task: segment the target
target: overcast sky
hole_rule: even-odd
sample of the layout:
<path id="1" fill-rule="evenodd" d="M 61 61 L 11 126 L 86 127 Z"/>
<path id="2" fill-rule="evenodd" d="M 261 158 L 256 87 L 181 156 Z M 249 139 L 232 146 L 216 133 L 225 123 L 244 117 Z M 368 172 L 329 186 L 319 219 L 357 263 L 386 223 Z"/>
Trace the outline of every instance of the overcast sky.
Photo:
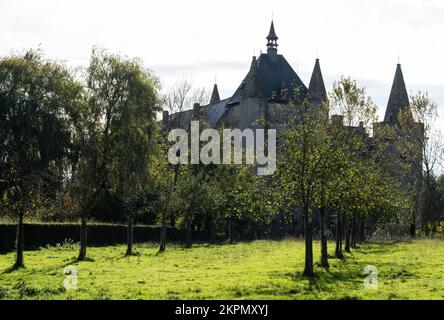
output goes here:
<path id="1" fill-rule="evenodd" d="M 48 0 L 0 0 L 0 56 L 17 50 L 40 46 L 49 57 L 61 59 L 71 66 L 87 65 L 92 46 L 96 45 L 131 56 L 141 57 L 146 65 L 161 77 L 163 85 L 167 87 L 184 77 L 191 78 L 196 86 L 212 87 L 216 76 L 222 98 L 231 95 L 247 73 L 252 56 L 265 50 L 265 40 L 273 14 L 277 34 L 279 38 L 279 52 L 283 54 L 307 86 L 316 56 L 320 58 L 324 78 L 329 91 L 332 82 L 342 75 L 351 76 L 366 88 L 383 113 L 387 102 L 398 58 L 401 62 L 408 90 L 412 93 L 418 90 L 427 90 L 440 107 L 441 121 L 444 117 L 444 1 L 440 0 L 322 0 L 298 1 L 270 0 L 266 1 L 226 0 L 222 1 L 202 0 L 121 1 L 89 0 L 64 1 Z"/>

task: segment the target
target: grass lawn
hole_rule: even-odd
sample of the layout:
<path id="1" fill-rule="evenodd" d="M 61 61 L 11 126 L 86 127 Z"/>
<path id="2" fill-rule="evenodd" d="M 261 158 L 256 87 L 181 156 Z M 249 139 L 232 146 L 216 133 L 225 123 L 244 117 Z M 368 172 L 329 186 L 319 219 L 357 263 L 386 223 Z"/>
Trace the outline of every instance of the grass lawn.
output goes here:
<path id="1" fill-rule="evenodd" d="M 0 299 L 444 299 L 444 240 L 424 240 L 363 245 L 343 260 L 331 259 L 329 271 L 316 266 L 316 278 L 311 281 L 301 276 L 304 260 L 304 242 L 295 240 L 278 241 L 260 241 L 230 245 L 196 245 L 190 250 L 171 244 L 164 254 L 157 255 L 157 246 L 153 244 L 136 245 L 137 256 L 124 259 L 125 246 L 89 248 L 88 255 L 92 261 L 77 263 L 74 259 L 77 253 L 77 246 L 63 246 L 25 252 L 25 269 L 11 272 L 7 270 L 14 262 L 14 253 L 0 255 Z M 78 268 L 78 290 L 65 290 L 63 284 L 65 277 L 63 270 L 68 264 Z M 363 270 L 368 264 L 378 267 L 378 289 L 365 289 Z M 315 260 L 319 260 L 319 243 L 315 243 Z M 329 244 L 330 253 L 333 254 L 333 243 Z"/>

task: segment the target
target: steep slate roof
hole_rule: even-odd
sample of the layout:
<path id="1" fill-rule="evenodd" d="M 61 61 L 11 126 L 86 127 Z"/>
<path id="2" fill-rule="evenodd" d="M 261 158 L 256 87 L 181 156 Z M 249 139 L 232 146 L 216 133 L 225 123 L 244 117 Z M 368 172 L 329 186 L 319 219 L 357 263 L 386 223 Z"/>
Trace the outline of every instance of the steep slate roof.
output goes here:
<path id="1" fill-rule="evenodd" d="M 306 97 L 307 89 L 305 85 L 287 61 L 282 55 L 277 55 L 277 58 L 275 62 L 266 54 L 262 53 L 257 60 L 257 64 L 262 97 L 269 99 L 279 94 L 284 84 L 288 91 L 288 96 L 290 99 Z M 250 73 L 249 72 L 242 83 L 236 91 L 229 103 L 230 104 L 238 103 L 243 96 L 243 92 Z M 295 95 L 294 88 L 299 88 L 299 94 Z"/>
<path id="2" fill-rule="evenodd" d="M 181 128 L 187 130 L 189 129 L 193 114 L 193 110 L 186 110 L 180 112 L 174 113 L 169 116 L 169 120 L 165 128 L 163 129 L 168 130 L 176 128 Z"/>
<path id="3" fill-rule="evenodd" d="M 400 64 L 397 65 L 396 71 L 390 94 L 384 119 L 385 122 L 396 122 L 399 112 L 404 108 L 409 108 L 409 99 L 404 80 L 402 70 Z"/>
<path id="4" fill-rule="evenodd" d="M 213 126 L 216 126 L 230 105 L 237 104 L 244 98 L 250 98 L 281 99 L 281 92 L 284 88 L 286 93 L 285 99 L 300 100 L 304 99 L 307 94 L 307 88 L 299 77 L 284 57 L 277 54 L 277 42 L 278 38 L 276 34 L 273 21 L 272 20 L 269 33 L 267 37 L 268 43 L 267 45 L 268 49 L 267 53 L 262 53 L 259 58 L 253 57 L 250 68 L 248 73 L 232 97 L 224 100 L 220 100 L 217 84 L 214 86 L 210 102 L 206 107 L 205 116 L 208 123 Z M 171 122 L 177 124 L 192 120 L 192 112 L 186 111 L 183 115 L 171 114 Z M 319 86 L 318 80 L 317 85 L 312 87 L 314 88 Z M 323 85 L 322 74 L 320 78 Z M 316 79 L 320 77 L 316 76 Z"/>
<path id="5" fill-rule="evenodd" d="M 230 98 L 229 98 L 218 102 L 218 103 L 207 106 L 206 115 L 206 119 L 208 123 L 212 126 L 216 126 L 226 110 L 227 104 Z"/>
<path id="6" fill-rule="evenodd" d="M 210 105 L 220 102 L 220 98 L 217 85 L 218 84 L 214 84 L 213 90 L 210 101 Z"/>
<path id="7" fill-rule="evenodd" d="M 308 90 L 307 96 L 308 98 L 312 103 L 319 104 L 323 102 L 327 95 L 320 66 L 319 59 L 316 59 L 316 60 L 313 72 L 311 78 Z"/>

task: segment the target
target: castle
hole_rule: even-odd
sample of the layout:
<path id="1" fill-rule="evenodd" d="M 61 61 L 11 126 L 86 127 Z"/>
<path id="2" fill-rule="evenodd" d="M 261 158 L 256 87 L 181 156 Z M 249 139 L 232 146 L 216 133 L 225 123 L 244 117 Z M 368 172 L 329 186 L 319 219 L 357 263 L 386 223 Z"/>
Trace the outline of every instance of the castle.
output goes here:
<path id="1" fill-rule="evenodd" d="M 322 109 L 323 102 L 327 99 L 327 95 L 321 70 L 319 59 L 316 59 L 308 88 L 283 56 L 278 53 L 278 40 L 272 21 L 267 38 L 267 52 L 252 58 L 250 69 L 240 85 L 231 97 L 221 100 L 216 83 L 214 87 L 209 104 L 205 106 L 195 104 L 193 109 L 172 114 L 164 110 L 162 124 L 163 131 L 178 128 L 188 130 L 192 120 L 204 120 L 210 127 L 217 128 L 243 129 L 255 127 L 260 119 L 265 119 L 269 127 L 276 129 L 279 137 L 279 131 L 285 127 L 289 118 L 298 117 L 296 105 L 299 101 L 309 101 L 309 111 L 316 116 Z M 376 137 L 383 132 L 382 128 L 393 128 L 395 132 L 398 124 L 398 116 L 402 110 L 406 110 L 411 114 L 409 103 L 409 98 L 400 64 L 398 64 L 396 70 L 385 114 L 384 120 L 373 125 L 373 136 L 369 135 L 364 128 L 362 123 L 354 127 L 346 127 L 351 130 L 364 133 L 370 146 L 375 143 Z M 386 167 L 393 175 L 399 178 L 400 182 L 411 190 L 419 187 L 418 181 L 421 169 L 406 174 L 398 164 L 399 154 L 396 145 L 396 136 L 388 143 L 385 154 L 391 167 Z M 345 127 L 342 115 L 332 115 L 331 122 Z M 422 124 L 417 123 L 417 128 L 421 131 Z"/>
<path id="2" fill-rule="evenodd" d="M 231 97 L 224 99 L 220 98 L 217 84 L 214 85 L 213 91 L 208 105 L 203 106 L 195 104 L 193 109 L 170 114 L 166 111 L 163 112 L 162 126 L 164 130 L 176 128 L 189 129 L 191 120 L 199 118 L 215 129 L 220 127 L 244 130 L 253 126 L 261 119 L 266 119 L 270 126 L 278 130 L 283 127 L 290 116 L 296 116 L 294 104 L 305 99 L 310 102 L 310 111 L 314 114 L 320 112 L 323 101 L 328 98 L 320 65 L 319 59 L 316 59 L 308 88 L 303 82 L 282 54 L 278 54 L 278 39 L 272 21 L 267 39 L 267 52 L 252 58 L 250 69 L 238 88 Z M 409 99 L 400 63 L 398 63 L 384 119 L 375 127 L 392 126 L 397 123 L 398 115 L 404 108 L 409 108 Z M 332 117 L 332 121 L 342 123 L 343 119 L 337 115 Z M 293 105 L 288 102 L 293 101 Z"/>
<path id="3" fill-rule="evenodd" d="M 308 88 L 303 82 L 284 57 L 278 53 L 278 39 L 272 20 L 269 33 L 267 37 L 267 51 L 252 59 L 250 69 L 244 79 L 230 98 L 220 99 L 217 83 L 215 85 L 208 105 L 195 104 L 193 109 L 170 114 L 164 110 L 161 123 L 162 129 L 166 131 L 177 128 L 189 130 L 192 120 L 199 120 L 214 128 L 244 129 L 256 127 L 259 120 L 265 119 L 269 127 L 277 130 L 278 138 L 280 130 L 288 124 L 288 119 L 298 117 L 296 105 L 300 101 L 309 101 L 309 107 L 307 111 L 314 115 L 319 114 L 327 97 L 319 59 L 316 59 Z M 416 168 L 407 173 L 400 163 L 400 157 L 397 147 L 397 140 L 403 138 L 397 129 L 399 125 L 398 116 L 403 109 L 411 114 L 408 95 L 401 66 L 398 62 L 383 122 L 374 123 L 372 137 L 367 133 L 362 123 L 352 127 L 344 125 L 344 117 L 340 115 L 331 115 L 331 122 L 365 135 L 370 148 L 377 143 L 375 137 L 386 131 L 384 128 L 392 129 L 395 135 L 385 141 L 390 140 L 385 147 L 385 154 L 388 165 L 386 169 L 399 180 L 406 190 L 414 190 L 419 196 L 420 188 L 421 168 Z M 421 206 L 418 195 L 414 209 L 417 225 L 421 224 Z M 422 134 L 422 123 L 416 123 L 417 133 Z"/>

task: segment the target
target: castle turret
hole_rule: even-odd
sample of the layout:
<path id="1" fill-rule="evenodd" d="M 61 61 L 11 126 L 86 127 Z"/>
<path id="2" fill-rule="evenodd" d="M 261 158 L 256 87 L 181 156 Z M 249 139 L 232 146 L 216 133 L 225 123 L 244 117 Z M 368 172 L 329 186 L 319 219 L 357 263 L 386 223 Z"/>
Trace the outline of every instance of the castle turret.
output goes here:
<path id="1" fill-rule="evenodd" d="M 272 20 L 269 33 L 267 37 L 266 36 L 267 42 L 267 53 L 271 59 L 272 61 L 276 61 L 277 55 L 277 49 L 278 45 L 277 42 L 278 38 L 276 34 L 274 26 L 274 22 Z"/>
<path id="2" fill-rule="evenodd" d="M 220 102 L 220 98 L 217 85 L 218 84 L 214 84 L 213 90 L 210 101 L 210 105 Z"/>
<path id="3" fill-rule="evenodd" d="M 396 71 L 390 94 L 384 119 L 385 122 L 390 122 L 394 123 L 398 121 L 398 115 L 402 109 L 407 108 L 410 110 L 409 103 L 409 99 L 404 80 L 402 70 L 400 64 L 397 64 Z"/>
<path id="4" fill-rule="evenodd" d="M 308 98 L 313 105 L 321 105 L 327 97 L 327 95 L 322 74 L 320 66 L 319 59 L 316 59 L 315 65 L 314 68 L 309 85 L 308 92 L 307 94 Z"/>

